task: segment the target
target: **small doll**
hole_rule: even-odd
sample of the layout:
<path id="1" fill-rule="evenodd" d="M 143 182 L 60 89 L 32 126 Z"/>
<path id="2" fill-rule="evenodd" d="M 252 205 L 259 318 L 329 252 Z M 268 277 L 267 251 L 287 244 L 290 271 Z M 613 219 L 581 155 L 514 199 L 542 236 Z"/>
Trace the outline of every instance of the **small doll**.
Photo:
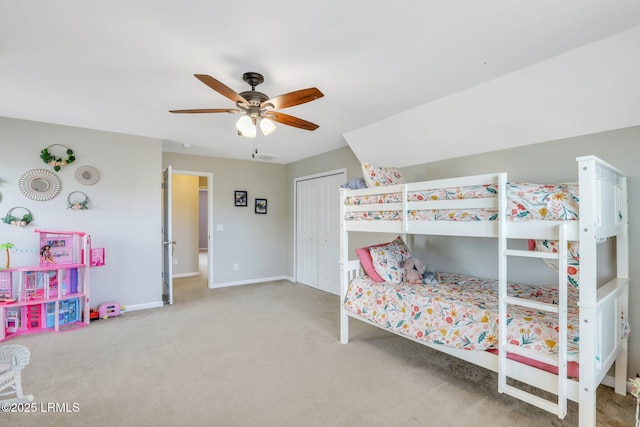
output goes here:
<path id="1" fill-rule="evenodd" d="M 41 264 L 54 264 L 55 262 L 53 258 L 52 254 L 50 250 L 50 245 L 46 245 L 42 247 L 40 252 L 41 256 Z"/>

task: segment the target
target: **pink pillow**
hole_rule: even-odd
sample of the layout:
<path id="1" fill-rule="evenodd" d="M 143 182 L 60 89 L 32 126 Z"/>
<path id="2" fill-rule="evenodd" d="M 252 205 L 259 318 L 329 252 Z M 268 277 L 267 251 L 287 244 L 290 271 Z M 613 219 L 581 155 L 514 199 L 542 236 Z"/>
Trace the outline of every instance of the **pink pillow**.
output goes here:
<path id="1" fill-rule="evenodd" d="M 363 268 L 365 272 L 370 278 L 376 282 L 385 282 L 376 271 L 373 263 L 369 248 L 374 247 L 379 247 L 385 245 L 389 243 L 382 243 L 380 244 L 374 245 L 367 247 L 359 248 L 355 250 L 358 257 Z"/>

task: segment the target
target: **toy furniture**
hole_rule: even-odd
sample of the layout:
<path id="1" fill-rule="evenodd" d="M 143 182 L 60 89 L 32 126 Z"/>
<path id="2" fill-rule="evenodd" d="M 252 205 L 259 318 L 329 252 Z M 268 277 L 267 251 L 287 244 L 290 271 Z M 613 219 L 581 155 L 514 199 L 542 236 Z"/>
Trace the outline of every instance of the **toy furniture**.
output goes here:
<path id="1" fill-rule="evenodd" d="M 21 381 L 21 374 L 24 367 L 28 365 L 30 360 L 30 353 L 27 347 L 20 345 L 5 345 L 0 347 L 0 403 L 20 403 L 34 400 L 32 395 L 24 396 Z"/>
<path id="2" fill-rule="evenodd" d="M 46 331 L 60 331 L 61 325 L 66 330 L 89 325 L 89 255 L 91 251 L 91 238 L 83 232 L 35 230 L 38 235 L 40 261 L 38 266 L 18 267 L 0 272 L 0 295 L 6 295 L 6 301 L 0 300 L 0 341 L 13 336 Z M 13 286 L 17 281 L 18 287 Z"/>
<path id="3" fill-rule="evenodd" d="M 12 296 L 12 274 L 15 269 L 6 269 L 0 271 L 0 301 L 10 300 Z"/>
<path id="4" fill-rule="evenodd" d="M 6 327 L 7 333 L 13 333 L 17 332 L 18 327 L 19 323 L 19 312 L 18 310 L 14 310 L 8 309 L 7 312 Z"/>
<path id="5" fill-rule="evenodd" d="M 108 302 L 100 305 L 98 309 L 99 318 L 105 319 L 109 317 L 114 317 L 120 315 L 120 304 L 116 302 Z"/>
<path id="6" fill-rule="evenodd" d="M 71 299 L 59 301 L 57 305 L 58 309 L 57 320 L 59 326 L 79 321 L 79 298 L 73 298 Z M 56 321 L 56 316 L 55 312 L 56 308 L 56 302 L 46 303 L 46 327 L 48 328 L 55 327 Z"/>

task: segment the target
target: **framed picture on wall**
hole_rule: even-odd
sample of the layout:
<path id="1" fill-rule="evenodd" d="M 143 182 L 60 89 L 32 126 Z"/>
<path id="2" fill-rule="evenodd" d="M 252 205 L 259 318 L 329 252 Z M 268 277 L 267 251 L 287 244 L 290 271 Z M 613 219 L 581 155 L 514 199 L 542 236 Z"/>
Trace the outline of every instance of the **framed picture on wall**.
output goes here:
<path id="1" fill-rule="evenodd" d="M 267 199 L 255 199 L 255 213 L 258 214 L 267 214 Z"/>
<path id="2" fill-rule="evenodd" d="M 234 197 L 235 205 L 236 206 L 247 206 L 247 191 L 235 191 Z"/>

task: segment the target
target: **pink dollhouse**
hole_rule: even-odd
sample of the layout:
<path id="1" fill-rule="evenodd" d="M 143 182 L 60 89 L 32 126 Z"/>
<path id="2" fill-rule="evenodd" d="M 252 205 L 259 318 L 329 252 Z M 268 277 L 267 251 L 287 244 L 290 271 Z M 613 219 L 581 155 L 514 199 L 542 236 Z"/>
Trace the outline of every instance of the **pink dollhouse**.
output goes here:
<path id="1" fill-rule="evenodd" d="M 83 232 L 66 231 L 35 230 L 39 237 L 39 262 L 38 266 L 17 267 L 0 271 L 0 341 L 16 335 L 48 331 L 60 331 L 62 325 L 65 330 L 89 325 L 89 257 L 91 253 L 91 238 Z"/>

